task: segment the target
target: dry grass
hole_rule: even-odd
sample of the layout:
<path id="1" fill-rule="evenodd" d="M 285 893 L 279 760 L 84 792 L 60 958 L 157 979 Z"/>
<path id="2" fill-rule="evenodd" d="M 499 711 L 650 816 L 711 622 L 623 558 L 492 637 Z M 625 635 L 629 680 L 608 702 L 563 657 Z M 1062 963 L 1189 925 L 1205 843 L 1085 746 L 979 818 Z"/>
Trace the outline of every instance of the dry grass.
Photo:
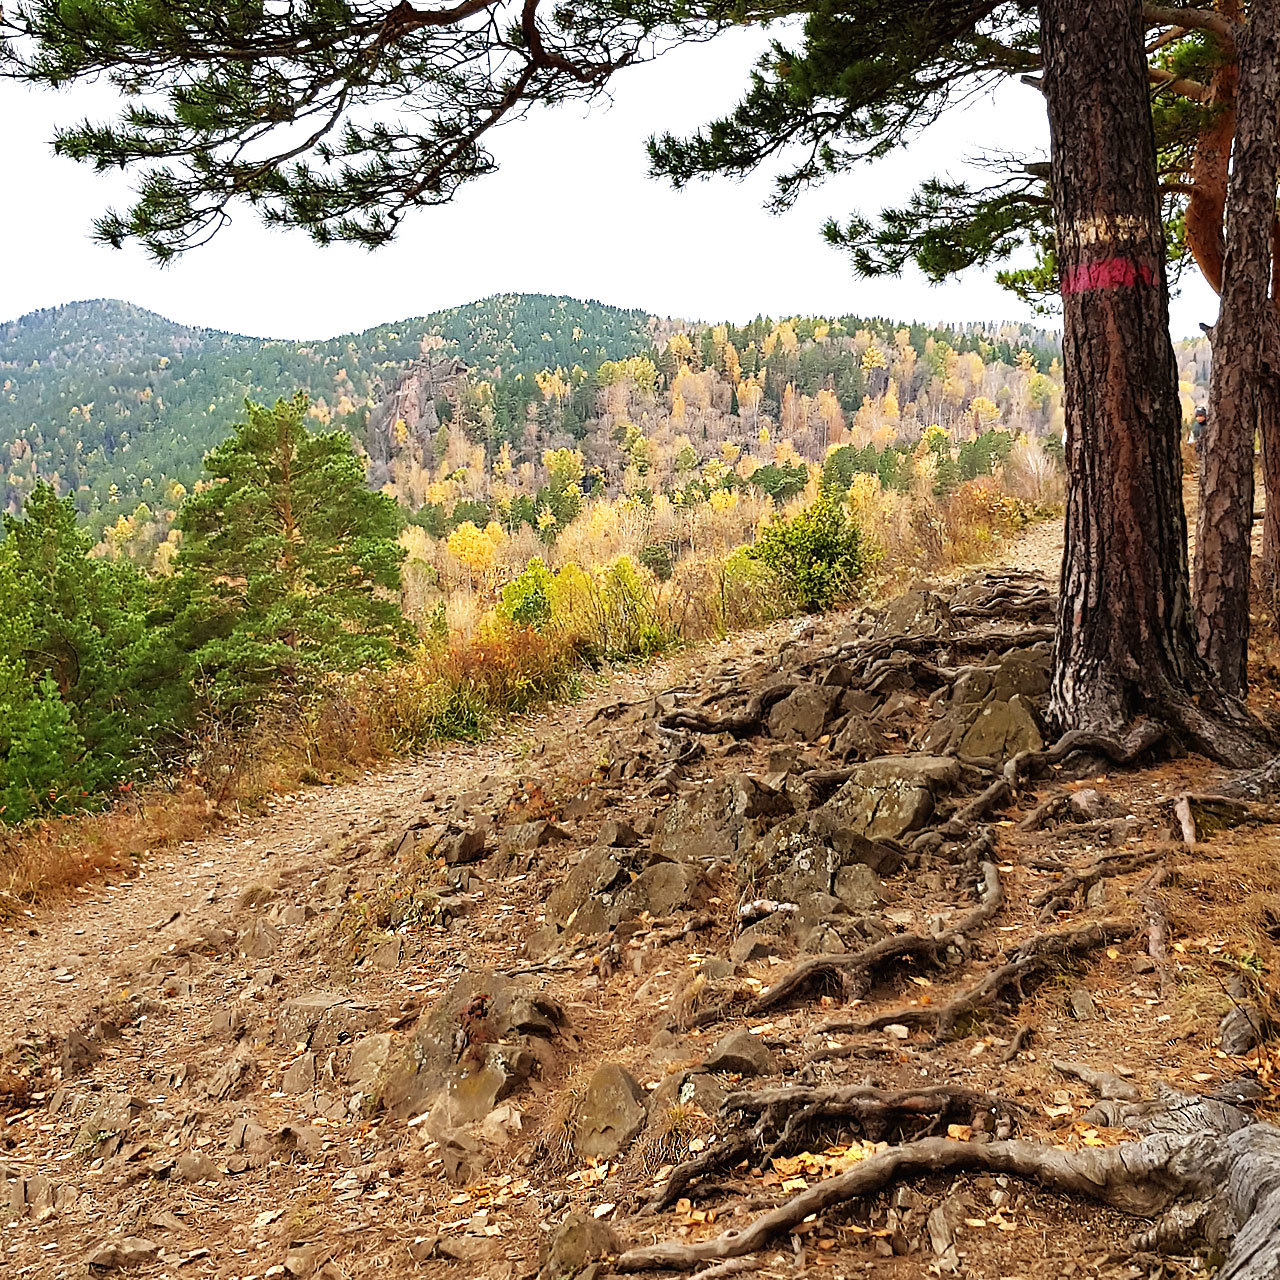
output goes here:
<path id="1" fill-rule="evenodd" d="M 152 788 L 103 812 L 46 819 L 9 830 L 0 828 L 0 919 L 37 903 L 52 900 L 101 875 L 132 872 L 139 860 L 157 849 L 204 834 L 217 819 L 205 789 L 193 784 L 171 791 Z"/>

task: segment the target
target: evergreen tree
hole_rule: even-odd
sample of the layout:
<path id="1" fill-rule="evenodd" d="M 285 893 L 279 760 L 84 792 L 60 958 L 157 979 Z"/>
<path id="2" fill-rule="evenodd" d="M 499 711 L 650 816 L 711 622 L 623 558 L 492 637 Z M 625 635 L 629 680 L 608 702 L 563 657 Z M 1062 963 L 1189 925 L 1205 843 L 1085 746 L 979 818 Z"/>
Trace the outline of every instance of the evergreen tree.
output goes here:
<path id="1" fill-rule="evenodd" d="M 366 489 L 363 466 L 345 433 L 311 434 L 305 426 L 308 399 L 301 393 L 270 408 L 247 401 L 245 419 L 205 463 L 211 482 L 186 500 L 178 520 L 186 539 L 179 557 L 183 602 L 175 626 L 190 655 L 190 671 L 219 709 L 232 710 L 254 704 L 274 688 L 299 692 L 319 674 L 385 663 L 393 656 L 405 628 L 396 596 L 404 554 L 395 541 L 402 518 L 392 499 Z"/>
<path id="2" fill-rule="evenodd" d="M 77 523 L 73 501 L 58 499 L 51 486 L 41 483 L 29 495 L 21 518 L 5 517 L 5 541 L 0 547 L 0 597 L 4 602 L 0 633 L 0 817 L 14 821 L 37 811 L 78 806 L 84 796 L 114 785 L 134 771 L 141 748 L 156 745 L 161 719 L 173 710 L 165 697 L 155 698 L 146 675 L 151 640 L 146 629 L 145 583 L 131 566 L 90 557 L 91 541 Z"/>

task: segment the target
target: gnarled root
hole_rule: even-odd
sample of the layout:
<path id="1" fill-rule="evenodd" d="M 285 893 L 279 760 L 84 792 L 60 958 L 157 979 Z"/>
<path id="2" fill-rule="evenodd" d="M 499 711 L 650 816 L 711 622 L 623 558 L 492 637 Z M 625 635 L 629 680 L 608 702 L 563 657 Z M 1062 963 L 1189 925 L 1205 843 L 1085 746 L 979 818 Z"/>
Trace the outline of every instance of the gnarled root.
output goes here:
<path id="1" fill-rule="evenodd" d="M 841 1174 L 815 1184 L 744 1227 L 698 1243 L 663 1242 L 626 1250 L 613 1265 L 619 1273 L 658 1269 L 691 1270 L 701 1262 L 716 1262 L 757 1252 L 808 1218 L 910 1178 L 948 1172 L 983 1171 L 1024 1177 L 1049 1190 L 1097 1200 L 1138 1218 L 1165 1217 L 1139 1240 L 1140 1247 L 1184 1243 L 1192 1236 L 1229 1247 L 1217 1280 L 1278 1280 L 1280 1276 L 1280 1130 L 1267 1124 L 1250 1124 L 1233 1132 L 1159 1133 L 1116 1147 L 1069 1151 L 1014 1139 L 980 1144 L 931 1138 L 883 1151 Z"/>
<path id="2" fill-rule="evenodd" d="M 969 989 L 939 1008 L 912 1006 L 888 1012 L 863 1023 L 830 1023 L 818 1029 L 823 1032 L 867 1032 L 897 1025 L 931 1028 L 937 1040 L 945 1039 L 962 1020 L 991 1009 L 1008 988 L 1014 988 L 1021 999 L 1028 983 L 1048 970 L 1074 957 L 1099 948 L 1115 940 L 1132 936 L 1136 931 L 1134 924 L 1124 920 L 1108 919 L 1059 933 L 1040 936 L 1022 945 L 1008 962 L 991 971 Z"/>
<path id="3" fill-rule="evenodd" d="M 914 958 L 936 968 L 948 948 L 956 945 L 987 922 L 999 911 L 1004 899 L 998 868 L 994 862 L 984 861 L 981 865 L 981 880 L 978 905 L 971 910 L 950 930 L 934 938 L 914 933 L 894 935 L 851 955 L 822 955 L 806 959 L 760 994 L 746 1011 L 752 1018 L 784 1003 L 818 983 L 836 981 L 845 989 L 859 983 L 867 985 L 877 970 L 891 962 Z"/>

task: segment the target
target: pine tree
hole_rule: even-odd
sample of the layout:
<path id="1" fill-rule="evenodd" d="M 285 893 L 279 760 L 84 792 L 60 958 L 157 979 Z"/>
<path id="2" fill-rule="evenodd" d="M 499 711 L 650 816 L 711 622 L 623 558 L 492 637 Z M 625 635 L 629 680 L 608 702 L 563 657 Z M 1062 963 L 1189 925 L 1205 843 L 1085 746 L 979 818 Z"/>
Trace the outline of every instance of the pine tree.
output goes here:
<path id="1" fill-rule="evenodd" d="M 21 518 L 5 517 L 5 541 L 0 547 L 0 598 L 5 602 L 0 624 L 0 817 L 11 822 L 44 810 L 78 807 L 84 797 L 114 785 L 135 770 L 139 749 L 156 745 L 162 723 L 172 713 L 171 694 L 157 694 L 146 675 L 151 639 L 146 630 L 145 583 L 130 565 L 90 557 L 91 540 L 77 524 L 73 501 L 58 499 L 51 486 L 41 483 L 28 496 Z"/>
<path id="2" fill-rule="evenodd" d="M 186 500 L 178 521 L 186 539 L 178 558 L 182 599 L 176 631 L 188 650 L 190 671 L 218 710 L 236 710 L 256 704 L 272 689 L 301 692 L 320 674 L 386 663 L 395 653 L 405 628 L 396 596 L 404 553 L 395 540 L 402 518 L 392 499 L 366 488 L 363 466 L 344 432 L 312 434 L 305 427 L 308 399 L 302 393 L 271 408 L 247 401 L 246 420 L 205 460 L 210 482 Z"/>

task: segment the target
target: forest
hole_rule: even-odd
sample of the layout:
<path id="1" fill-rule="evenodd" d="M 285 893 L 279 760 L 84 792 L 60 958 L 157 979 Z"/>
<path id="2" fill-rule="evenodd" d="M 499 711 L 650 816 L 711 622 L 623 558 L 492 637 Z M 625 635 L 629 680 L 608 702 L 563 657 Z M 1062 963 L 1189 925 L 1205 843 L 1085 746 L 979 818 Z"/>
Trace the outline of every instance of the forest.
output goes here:
<path id="1" fill-rule="evenodd" d="M 766 171 L 780 211 L 807 189 L 926 138 L 943 115 L 1007 84 L 1045 116 L 1045 154 L 981 151 L 982 183 L 924 174 L 901 205 L 829 217 L 822 231 L 861 277 L 986 271 L 1062 328 L 790 315 L 734 324 L 657 318 L 566 299 L 506 296 L 328 344 L 284 344 L 183 330 L 126 309 L 119 360 L 74 307 L 17 321 L 8 470 L 0 575 L 0 792 L 10 963 L 0 974 L 0 1103 L 6 1113 L 11 1256 L 24 1273 L 346 1277 L 356 1270 L 449 1277 L 953 1275 L 982 1280 L 1280 1279 L 1280 877 L 1276 859 L 1280 778 L 1280 3 L 1157 4 L 1133 0 L 860 0 L 831 6 L 463 3 L 19 0 L 0 17 L 0 73 L 45 88 L 108 80 L 129 95 L 114 120 L 63 125 L 59 153 L 136 179 L 128 205 L 99 213 L 96 239 L 171 263 L 245 213 L 272 228 L 376 250 L 497 166 L 489 133 L 569 102 L 596 104 L 638 66 L 749 27 L 760 56 L 719 118 L 647 139 L 650 173 L 674 186 Z M 1169 299 L 1179 271 L 1198 272 L 1220 306 L 1203 339 L 1174 347 Z"/>
<path id="2" fill-rule="evenodd" d="M 5 819 L 92 805 L 158 771 L 210 768 L 198 744 L 228 734 L 278 733 L 285 708 L 302 724 L 334 695 L 333 677 L 398 667 L 425 688 L 375 736 L 399 750 L 480 727 L 559 688 L 575 669 L 843 598 L 870 572 L 893 574 L 989 553 L 1000 537 L 1061 503 L 1061 364 L 1052 334 L 1010 326 L 955 331 L 844 317 L 691 326 L 567 299 L 508 297 L 320 346 L 295 348 L 180 328 L 119 304 L 87 304 L 28 317 L 12 328 L 10 410 L 40 411 L 37 394 L 77 402 L 65 426 L 14 430 L 3 557 L 22 607 L 4 653 L 9 669 Z M 343 528 L 354 579 L 349 611 L 323 616 L 298 596 L 329 593 L 300 562 L 289 566 L 306 586 L 288 584 L 228 497 L 233 476 L 254 487 L 261 509 L 301 510 L 300 496 L 280 497 L 319 451 L 344 477 L 332 510 L 311 510 L 314 529 Z M 857 556 L 820 586 L 784 591 L 755 545 L 776 515 L 793 521 L 814 500 L 827 503 L 837 522 L 809 532 L 860 538 Z M 447 651 L 487 645 L 490 668 L 514 650 L 538 692 L 446 690 Z M 37 654 L 54 654 L 39 686 L 22 693 Z M 40 566 L 52 557 L 70 577 L 40 586 Z M 528 654 L 520 630 L 530 623 L 541 639 Z M 581 358 L 539 367 L 536 359 L 558 352 Z M 121 389 L 143 383 L 128 410 Z M 284 381 L 290 394 L 258 403 Z"/>

